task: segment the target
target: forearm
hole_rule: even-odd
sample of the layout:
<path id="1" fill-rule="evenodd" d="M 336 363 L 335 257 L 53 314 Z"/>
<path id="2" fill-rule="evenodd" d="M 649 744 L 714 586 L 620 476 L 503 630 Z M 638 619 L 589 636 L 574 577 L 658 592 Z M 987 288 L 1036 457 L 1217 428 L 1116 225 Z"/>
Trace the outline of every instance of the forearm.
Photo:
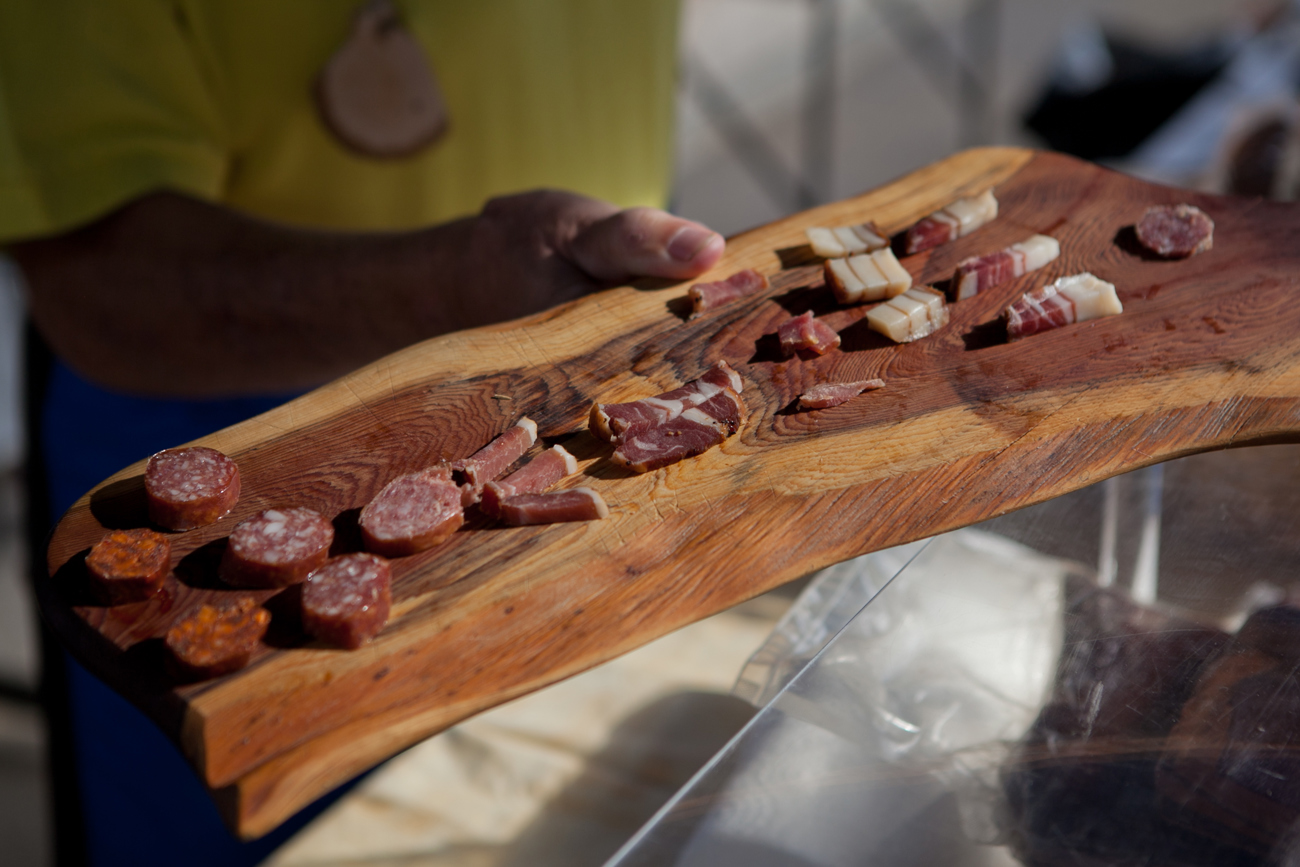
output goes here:
<path id="1" fill-rule="evenodd" d="M 459 279 L 456 252 L 470 242 L 470 220 L 412 233 L 353 235 L 300 231 L 269 225 L 179 195 L 152 195 L 83 230 L 56 238 L 17 245 L 12 251 L 27 278 L 32 317 L 56 351 L 72 365 L 108 386 L 140 393 L 188 396 L 280 391 L 312 386 L 417 340 L 474 323 L 453 285 Z"/>

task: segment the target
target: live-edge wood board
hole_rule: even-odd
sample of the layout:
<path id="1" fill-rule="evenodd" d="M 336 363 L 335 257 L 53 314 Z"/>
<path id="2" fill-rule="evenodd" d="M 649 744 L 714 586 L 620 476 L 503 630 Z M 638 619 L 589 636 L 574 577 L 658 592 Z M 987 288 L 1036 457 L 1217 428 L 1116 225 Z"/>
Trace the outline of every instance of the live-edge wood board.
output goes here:
<path id="1" fill-rule="evenodd" d="M 440 337 L 405 349 L 268 413 L 199 440 L 232 456 L 242 468 L 244 494 L 233 514 L 214 525 L 173 535 L 176 577 L 154 601 L 106 609 L 93 603 L 82 559 L 107 528 L 145 525 L 141 459 L 80 499 L 57 526 L 48 549 L 49 580 L 37 590 L 45 617 L 82 662 L 148 713 L 183 750 L 239 834 L 258 837 L 337 784 L 405 747 L 486 708 L 564 678 L 813 570 L 856 555 L 979 521 L 1172 456 L 1233 445 L 1295 439 L 1300 420 L 1300 207 L 1214 197 L 1154 186 L 1063 156 L 1016 149 L 981 149 L 960 153 L 867 194 L 794 216 L 730 239 L 725 258 L 704 280 L 751 266 L 771 277 L 772 290 L 687 321 L 683 297 L 689 284 L 616 288 L 523 320 Z M 443 547 L 395 562 L 393 620 L 372 644 L 352 652 L 307 642 L 294 618 L 295 591 L 258 593 L 275 618 L 265 645 L 247 669 L 207 682 L 180 685 L 166 676 L 160 638 L 169 624 L 204 601 L 232 595 L 214 576 L 223 540 L 236 522 L 266 507 L 307 506 L 328 515 L 339 529 L 335 552 L 359 549 L 355 514 L 388 480 L 436 461 L 469 455 L 525 413 L 537 421 L 545 444 L 561 442 L 580 459 L 579 483 L 598 489 L 612 509 L 604 522 L 504 529 L 475 517 Z M 951 306 L 951 323 L 931 338 L 900 347 L 867 329 L 868 306 L 836 307 L 802 230 L 873 219 L 891 234 L 956 198 L 992 187 L 1002 205 L 998 220 L 955 242 L 902 261 L 919 283 L 943 282 L 963 257 L 1000 249 L 1037 231 L 1060 239 L 1062 256 L 1046 268 Z M 590 404 L 651 396 L 694 378 L 721 358 L 740 371 L 746 412 L 742 431 L 706 455 L 636 476 L 610 464 L 608 447 L 584 431 Z M 997 316 L 1019 294 L 1055 277 L 1086 270 L 1116 284 L 1125 313 L 1005 344 Z M 1216 220 L 1214 250 L 1182 261 L 1160 261 L 1137 248 L 1131 228 L 1148 204 L 1186 201 L 1200 206 Z M 811 308 L 842 334 L 844 345 L 823 357 L 782 359 L 773 336 L 780 322 Z M 878 377 L 888 385 L 831 410 L 797 413 L 796 397 L 815 383 Z"/>

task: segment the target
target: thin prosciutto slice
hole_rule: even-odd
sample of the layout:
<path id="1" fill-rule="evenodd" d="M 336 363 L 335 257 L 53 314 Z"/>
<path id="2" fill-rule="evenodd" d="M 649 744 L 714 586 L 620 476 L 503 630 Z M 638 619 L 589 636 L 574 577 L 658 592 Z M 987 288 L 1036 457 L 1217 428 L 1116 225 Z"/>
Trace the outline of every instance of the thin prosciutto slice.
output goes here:
<path id="1" fill-rule="evenodd" d="M 646 472 L 701 453 L 719 444 L 738 430 L 743 409 L 739 394 L 743 387 L 740 376 L 723 360 L 699 378 L 679 388 L 657 396 L 627 403 L 595 404 L 590 413 L 589 428 L 594 435 L 618 446 L 613 456 L 614 462 L 638 472 Z"/>
<path id="2" fill-rule="evenodd" d="M 783 353 L 790 358 L 801 350 L 809 350 L 820 356 L 841 344 L 841 337 L 822 320 L 816 318 L 810 310 L 783 323 L 778 329 L 778 336 Z"/>
<path id="3" fill-rule="evenodd" d="M 1028 239 L 993 253 L 963 260 L 959 265 L 951 285 L 950 294 L 953 300 L 965 300 L 1006 281 L 1041 268 L 1058 258 L 1060 250 L 1058 240 L 1044 235 L 1033 235 Z"/>
<path id="4" fill-rule="evenodd" d="M 462 502 L 465 506 L 478 502 L 484 486 L 499 475 L 530 448 L 537 439 L 537 424 L 525 415 L 515 425 L 470 457 L 450 464 L 455 481 L 461 484 Z"/>
<path id="5" fill-rule="evenodd" d="M 692 302 L 692 318 L 728 302 L 751 295 L 769 288 L 769 281 L 765 276 L 751 269 L 744 269 L 722 281 L 694 284 L 688 294 Z"/>
<path id="6" fill-rule="evenodd" d="M 484 486 L 480 507 L 483 512 L 500 518 L 502 502 L 512 496 L 544 492 L 564 478 L 577 472 L 577 464 L 575 458 L 561 446 L 557 444 L 502 480 L 489 482 Z"/>
<path id="7" fill-rule="evenodd" d="M 1123 313 L 1122 305 L 1117 296 L 1114 285 L 1099 279 L 1089 272 L 1060 278 L 1053 283 L 1026 294 L 1008 308 L 1005 314 L 1009 339 L 1014 340 L 1066 325 Z"/>
<path id="8" fill-rule="evenodd" d="M 904 240 L 904 253 L 910 255 L 943 244 L 969 234 L 994 219 L 998 213 L 998 204 L 991 189 L 977 196 L 956 201 L 922 219 L 907 231 Z"/>
<path id="9" fill-rule="evenodd" d="M 508 525 L 515 526 L 598 520 L 608 516 L 608 509 L 602 497 L 589 487 L 578 487 L 566 490 L 545 493 L 520 494 L 506 499 L 501 503 L 501 519 Z"/>
<path id="10" fill-rule="evenodd" d="M 867 380 L 839 383 L 824 383 L 813 387 L 799 397 L 799 405 L 801 410 L 821 409 L 835 407 L 866 391 L 885 387 L 884 379 L 875 378 Z"/>

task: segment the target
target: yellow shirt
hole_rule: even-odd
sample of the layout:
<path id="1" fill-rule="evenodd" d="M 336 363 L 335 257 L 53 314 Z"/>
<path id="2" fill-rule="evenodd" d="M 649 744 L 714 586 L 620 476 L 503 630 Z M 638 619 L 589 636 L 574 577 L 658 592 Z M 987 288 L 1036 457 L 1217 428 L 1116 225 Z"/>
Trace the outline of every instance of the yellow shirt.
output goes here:
<path id="1" fill-rule="evenodd" d="M 316 74 L 345 39 L 360 0 L 3 0 L 0 4 L 0 242 L 53 234 L 92 221 L 142 193 L 167 187 L 285 223 L 355 230 L 412 228 L 475 212 L 492 195 L 543 186 L 574 190 L 624 205 L 663 205 L 670 173 L 678 0 L 395 0 L 403 21 L 425 50 L 446 98 L 451 129 L 443 138 L 414 156 L 389 161 L 360 156 L 346 148 L 319 121 L 312 92 Z"/>

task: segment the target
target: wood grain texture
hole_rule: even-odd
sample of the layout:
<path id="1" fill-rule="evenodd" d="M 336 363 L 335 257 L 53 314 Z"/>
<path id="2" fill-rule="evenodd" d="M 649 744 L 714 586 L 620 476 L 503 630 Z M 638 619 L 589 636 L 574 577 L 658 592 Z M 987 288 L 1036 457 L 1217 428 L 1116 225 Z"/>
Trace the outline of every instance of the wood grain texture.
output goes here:
<path id="1" fill-rule="evenodd" d="M 215 525 L 174 535 L 175 578 L 155 601 L 106 610 L 91 602 L 81 557 L 108 527 L 144 525 L 142 461 L 106 480 L 69 510 L 52 538 L 41 606 L 61 637 L 85 664 L 151 715 L 190 758 L 239 834 L 259 836 L 327 790 L 408 745 L 483 709 L 561 679 L 824 565 L 1022 508 L 1124 471 L 1187 453 L 1255 442 L 1294 440 L 1300 428 L 1300 207 L 1213 197 L 1149 185 L 1063 156 L 1011 149 L 964 152 L 857 198 L 809 211 L 736 237 L 709 280 L 752 266 L 773 279 L 769 292 L 687 322 L 682 300 L 688 286 L 618 288 L 525 320 L 438 338 L 394 354 L 278 409 L 198 441 L 228 453 L 240 464 L 245 493 L 233 515 Z M 596 488 L 611 506 L 610 519 L 590 524 L 505 529 L 473 519 L 442 548 L 395 561 L 393 620 L 371 645 L 350 653 L 307 642 L 294 621 L 294 591 L 261 593 L 274 616 L 272 632 L 248 669 L 200 684 L 174 684 L 163 671 L 160 637 L 170 623 L 205 600 L 232 594 L 214 578 L 223 539 L 236 521 L 270 506 L 311 506 L 336 520 L 336 553 L 359 548 L 355 513 L 390 479 L 438 460 L 468 455 L 526 413 L 537 421 L 546 445 L 560 440 L 580 461 L 579 483 Z M 931 338 L 899 347 L 865 328 L 866 305 L 838 309 L 803 238 L 804 227 L 874 220 L 891 234 L 957 197 L 992 186 L 997 188 L 1001 217 L 968 237 L 902 261 L 922 284 L 947 280 L 958 261 L 1044 232 L 1061 240 L 1062 257 L 1046 268 L 952 306 L 952 323 Z M 584 432 L 590 403 L 650 396 L 694 378 L 720 358 L 744 378 L 747 419 L 740 434 L 702 456 L 640 477 L 609 465 L 609 447 Z M 1009 345 L 998 341 L 996 317 L 1020 292 L 1083 269 L 1117 284 L 1124 315 L 1075 325 Z M 1195 203 L 1216 220 L 1214 250 L 1184 261 L 1156 261 L 1133 246 L 1131 227 L 1148 204 Z M 810 308 L 841 332 L 844 344 L 821 358 L 782 360 L 774 336 L 779 323 Z M 888 385 L 830 410 L 796 413 L 796 397 L 814 383 L 878 377 Z"/>

